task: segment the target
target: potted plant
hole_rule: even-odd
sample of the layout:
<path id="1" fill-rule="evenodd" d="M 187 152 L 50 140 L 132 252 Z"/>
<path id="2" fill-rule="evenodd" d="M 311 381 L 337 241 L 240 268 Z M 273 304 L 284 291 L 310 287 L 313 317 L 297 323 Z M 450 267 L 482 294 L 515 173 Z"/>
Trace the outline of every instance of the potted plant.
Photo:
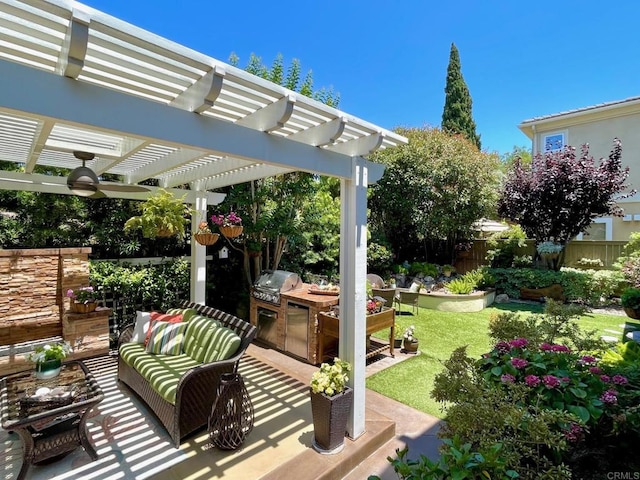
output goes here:
<path id="1" fill-rule="evenodd" d="M 621 303 L 627 316 L 633 319 L 640 319 L 640 288 L 633 287 L 629 287 L 622 292 L 621 299 Z"/>
<path id="2" fill-rule="evenodd" d="M 397 323 L 394 326 L 394 333 L 395 331 L 394 338 L 394 348 L 399 350 L 402 346 L 403 340 L 403 335 L 400 331 L 399 326 Z"/>
<path id="3" fill-rule="evenodd" d="M 314 426 L 314 435 L 313 448 L 322 453 L 337 453 L 343 449 L 347 422 L 353 399 L 353 390 L 347 386 L 348 375 L 351 370 L 351 364 L 336 357 L 332 364 L 322 363 L 320 369 L 313 374 L 310 385 L 310 392 L 313 422 Z"/>
<path id="4" fill-rule="evenodd" d="M 208 225 L 207 221 L 201 221 L 198 226 L 198 230 L 194 235 L 195 240 L 200 244 L 205 246 L 214 244 L 219 238 L 219 233 L 213 233 Z"/>
<path id="5" fill-rule="evenodd" d="M 242 224 L 242 219 L 235 212 L 231 211 L 230 213 L 226 215 L 220 214 L 216 215 L 212 215 L 211 219 L 213 223 L 217 225 L 223 235 L 228 238 L 233 238 L 238 236 L 242 234 L 243 229 Z"/>
<path id="6" fill-rule="evenodd" d="M 411 325 L 405 329 L 403 336 L 403 348 L 406 353 L 417 353 L 419 343 L 417 338 L 415 336 L 415 326 Z"/>
<path id="7" fill-rule="evenodd" d="M 60 373 L 62 361 L 71 351 L 71 347 L 69 343 L 65 342 L 49 344 L 36 347 L 34 351 L 27 356 L 28 359 L 36 364 L 36 370 L 35 374 L 37 379 L 46 379 L 55 377 Z"/>
<path id="8" fill-rule="evenodd" d="M 542 258 L 547 259 L 554 259 L 558 257 L 560 252 L 562 251 L 563 247 L 562 245 L 551 241 L 546 241 L 539 243 L 536 247 L 537 252 L 539 253 Z"/>
<path id="9" fill-rule="evenodd" d="M 73 289 L 67 289 L 66 297 L 70 298 L 70 310 L 76 313 L 89 313 L 95 311 L 97 306 L 94 289 L 90 286 Z"/>
<path id="10" fill-rule="evenodd" d="M 450 277 L 452 273 L 456 272 L 455 271 L 455 268 L 451 265 L 447 264 L 442 266 L 442 272 L 445 277 Z"/>
<path id="11" fill-rule="evenodd" d="M 124 230 L 128 232 L 136 230 L 142 230 L 143 237 L 148 238 L 180 236 L 184 236 L 185 232 L 185 226 L 189 221 L 187 217 L 191 214 L 191 210 L 183 204 L 184 197 L 178 199 L 170 192 L 160 188 L 157 193 L 151 196 L 144 202 L 139 207 L 141 214 L 130 218 L 124 225 Z"/>

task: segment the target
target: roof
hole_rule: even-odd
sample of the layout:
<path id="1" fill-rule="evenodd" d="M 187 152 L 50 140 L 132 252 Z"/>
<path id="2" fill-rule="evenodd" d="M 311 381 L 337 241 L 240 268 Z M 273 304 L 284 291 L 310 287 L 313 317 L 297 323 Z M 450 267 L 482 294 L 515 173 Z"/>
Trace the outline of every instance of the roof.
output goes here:
<path id="1" fill-rule="evenodd" d="M 640 109 L 640 96 L 636 96 L 621 100 L 606 102 L 589 106 L 547 115 L 535 117 L 525 120 L 518 126 L 529 138 L 533 138 L 534 132 L 534 126 L 550 123 L 560 123 L 564 122 L 569 123 L 581 123 L 578 119 L 584 121 L 586 117 L 597 119 L 620 115 L 621 110 L 631 110 L 636 111 Z"/>
<path id="2" fill-rule="evenodd" d="M 92 152 L 96 157 L 86 164 L 99 175 L 106 173 L 121 175 L 125 184 L 134 184 L 152 178 L 167 188 L 188 184 L 194 190 L 207 190 L 290 171 L 300 170 L 342 177 L 352 176 L 352 157 L 366 156 L 374 151 L 406 143 L 407 138 L 255 76 L 235 67 L 175 43 L 74 1 L 62 0 L 3 0 L 0 4 L 0 27 L 3 31 L 0 54 L 0 159 L 24 164 L 27 176 L 39 165 L 72 169 L 80 165 L 71 152 L 78 150 Z M 3 175 L 0 182 L 16 182 L 15 176 Z"/>

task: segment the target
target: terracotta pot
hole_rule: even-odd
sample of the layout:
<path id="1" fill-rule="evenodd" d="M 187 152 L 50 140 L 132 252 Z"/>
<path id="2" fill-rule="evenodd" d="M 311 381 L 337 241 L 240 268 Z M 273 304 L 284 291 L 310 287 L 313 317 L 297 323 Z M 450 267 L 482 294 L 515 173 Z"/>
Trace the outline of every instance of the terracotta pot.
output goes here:
<path id="1" fill-rule="evenodd" d="M 90 313 L 96 310 L 97 306 L 97 302 L 81 303 L 72 301 L 70 304 L 70 310 L 75 313 Z"/>
<path id="2" fill-rule="evenodd" d="M 314 393 L 310 390 L 312 413 L 314 428 L 314 435 L 313 448 L 322 453 L 337 453 L 343 449 L 344 445 L 344 439 L 346 432 L 346 426 L 350 411 L 353 398 L 353 390 L 347 386 L 344 391 L 331 397 L 321 393 Z"/>
<path id="3" fill-rule="evenodd" d="M 242 234 L 243 230 L 243 226 L 239 226 L 235 225 L 237 226 L 220 226 L 219 228 L 222 234 L 223 235 L 228 238 L 233 238 L 238 236 Z"/>
<path id="4" fill-rule="evenodd" d="M 195 233 L 194 236 L 195 240 L 200 244 L 205 246 L 212 245 L 217 242 L 218 238 L 219 238 L 219 234 L 215 233 Z"/>

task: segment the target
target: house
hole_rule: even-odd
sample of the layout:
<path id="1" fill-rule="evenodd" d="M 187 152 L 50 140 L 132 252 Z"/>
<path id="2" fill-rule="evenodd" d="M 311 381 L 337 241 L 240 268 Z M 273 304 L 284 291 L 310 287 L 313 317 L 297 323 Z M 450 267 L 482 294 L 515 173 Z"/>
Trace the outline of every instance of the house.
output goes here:
<path id="1" fill-rule="evenodd" d="M 532 118 L 524 121 L 518 126 L 532 141 L 532 149 L 533 155 L 561 149 L 568 145 L 575 147 L 578 151 L 583 144 L 589 144 L 590 154 L 596 159 L 608 157 L 613 145 L 614 138 L 619 138 L 622 143 L 622 164 L 630 168 L 628 182 L 632 188 L 640 190 L 640 108 L 640 96 L 618 101 L 614 101 L 558 113 Z M 576 240 L 601 240 L 627 241 L 631 233 L 640 230 L 640 193 L 618 202 L 624 210 L 624 217 L 603 217 L 596 219 L 586 232 L 578 236 Z"/>

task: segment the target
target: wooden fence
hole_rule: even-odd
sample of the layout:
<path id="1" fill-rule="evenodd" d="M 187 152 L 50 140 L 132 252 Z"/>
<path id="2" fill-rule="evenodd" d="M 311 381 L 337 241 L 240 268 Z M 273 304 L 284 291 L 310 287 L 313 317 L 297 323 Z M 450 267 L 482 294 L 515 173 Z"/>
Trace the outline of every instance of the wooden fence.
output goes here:
<path id="1" fill-rule="evenodd" d="M 624 247 L 627 243 L 626 241 L 580 241 L 574 240 L 568 244 L 565 250 L 565 255 L 564 266 L 576 268 L 590 269 L 610 269 L 621 254 Z M 463 273 L 484 265 L 488 265 L 486 259 L 488 248 L 486 240 L 474 240 L 472 249 L 464 255 L 457 258 L 456 263 L 456 268 L 458 272 Z M 529 239 L 526 246 L 521 249 L 519 255 L 529 255 L 533 256 L 535 252 L 535 242 Z M 602 262 L 602 266 L 593 266 L 581 265 L 578 261 L 582 259 L 599 260 Z"/>

